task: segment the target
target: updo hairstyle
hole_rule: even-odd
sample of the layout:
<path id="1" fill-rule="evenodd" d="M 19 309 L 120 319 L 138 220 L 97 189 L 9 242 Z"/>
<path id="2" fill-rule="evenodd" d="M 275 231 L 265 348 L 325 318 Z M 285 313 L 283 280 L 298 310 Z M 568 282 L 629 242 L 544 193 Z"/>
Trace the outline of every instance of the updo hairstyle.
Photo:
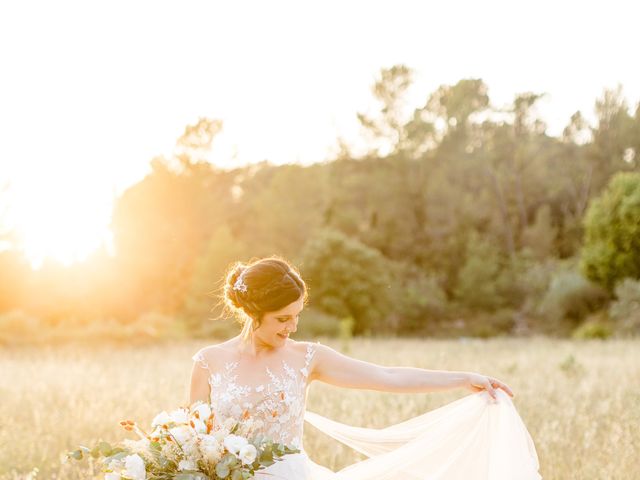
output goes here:
<path id="1" fill-rule="evenodd" d="M 302 296 L 304 304 L 307 304 L 308 294 L 307 287 L 296 268 L 280 257 L 276 256 L 271 256 L 247 263 L 237 261 L 229 267 L 225 276 L 223 299 L 226 308 L 231 311 L 239 322 L 243 325 L 242 338 L 246 340 L 251 330 L 259 327 L 265 313 L 279 310 L 296 301 Z M 233 288 L 242 274 L 242 281 L 246 286 L 246 291 Z"/>

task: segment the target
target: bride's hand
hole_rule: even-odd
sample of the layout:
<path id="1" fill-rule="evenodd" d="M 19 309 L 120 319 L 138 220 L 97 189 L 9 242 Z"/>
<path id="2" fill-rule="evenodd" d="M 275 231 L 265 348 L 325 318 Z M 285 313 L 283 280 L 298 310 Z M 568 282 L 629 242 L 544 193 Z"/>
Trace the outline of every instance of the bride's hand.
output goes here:
<path id="1" fill-rule="evenodd" d="M 514 395 L 509 387 L 502 382 L 492 377 L 487 376 L 475 373 L 468 373 L 467 383 L 464 386 L 473 392 L 479 392 L 483 390 L 487 390 L 493 399 L 497 399 L 497 395 L 495 391 L 496 388 L 500 388 L 513 397 Z"/>

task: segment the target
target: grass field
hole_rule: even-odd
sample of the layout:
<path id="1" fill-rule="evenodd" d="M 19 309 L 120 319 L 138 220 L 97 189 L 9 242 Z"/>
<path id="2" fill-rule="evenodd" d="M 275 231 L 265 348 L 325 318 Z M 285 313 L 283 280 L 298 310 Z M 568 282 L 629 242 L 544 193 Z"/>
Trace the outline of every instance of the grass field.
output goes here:
<path id="1" fill-rule="evenodd" d="M 514 402 L 535 443 L 544 480 L 597 479 L 640 479 L 640 470 L 637 455 L 640 450 L 640 341 L 625 340 L 576 342 L 537 338 L 533 339 L 449 340 L 353 340 L 347 352 L 337 341 L 319 339 L 324 343 L 358 358 L 382 364 L 412 366 L 432 369 L 473 371 L 498 377 L 510 386 L 515 394 Z M 81 444 L 92 445 L 100 438 L 112 441 L 134 437 L 119 427 L 119 420 L 132 419 L 146 426 L 157 412 L 186 404 L 192 354 L 207 342 L 194 342 L 140 347 L 108 346 L 68 346 L 10 349 L 0 349 L 0 480 L 25 479 L 34 466 L 38 468 L 37 479 L 90 479 L 100 468 L 87 462 L 60 463 L 60 456 Z M 315 382 L 310 387 L 307 409 L 346 423 L 376 427 L 396 423 L 471 393 L 461 389 L 429 394 L 397 394 L 342 389 Z M 363 457 L 307 426 L 304 440 L 305 448 L 316 462 L 337 469 Z"/>

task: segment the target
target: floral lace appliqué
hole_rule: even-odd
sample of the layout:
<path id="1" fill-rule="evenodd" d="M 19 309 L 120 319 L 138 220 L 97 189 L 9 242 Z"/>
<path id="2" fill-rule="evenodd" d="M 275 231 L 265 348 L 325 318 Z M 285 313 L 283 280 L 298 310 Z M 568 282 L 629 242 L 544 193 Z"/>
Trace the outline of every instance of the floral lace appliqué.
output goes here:
<path id="1" fill-rule="evenodd" d="M 263 421 L 262 433 L 277 442 L 285 443 L 300 448 L 303 430 L 306 389 L 309 372 L 309 367 L 315 351 L 313 344 L 308 343 L 304 366 L 297 370 L 282 360 L 282 373 L 274 373 L 269 367 L 265 367 L 268 381 L 255 387 L 238 383 L 238 376 L 235 372 L 239 362 L 225 362 L 223 372 L 211 372 L 201 352 L 196 353 L 192 358 L 210 371 L 209 383 L 211 387 L 210 400 L 217 419 L 223 421 L 229 417 L 238 418 L 246 414 Z"/>

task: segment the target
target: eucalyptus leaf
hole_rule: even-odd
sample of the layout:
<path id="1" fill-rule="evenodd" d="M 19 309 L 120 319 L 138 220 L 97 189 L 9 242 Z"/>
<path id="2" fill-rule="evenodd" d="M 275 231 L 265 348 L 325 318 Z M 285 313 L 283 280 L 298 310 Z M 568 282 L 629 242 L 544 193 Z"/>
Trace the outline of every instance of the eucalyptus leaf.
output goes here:
<path id="1" fill-rule="evenodd" d="M 243 480 L 243 476 L 241 471 L 239 470 L 235 470 L 232 472 L 231 479 L 232 480 Z"/>
<path id="2" fill-rule="evenodd" d="M 98 443 L 98 448 L 101 454 L 105 456 L 109 456 L 112 454 L 112 450 L 113 450 L 111 446 L 108 442 L 102 441 Z"/>
<path id="3" fill-rule="evenodd" d="M 225 478 L 229 475 L 229 467 L 224 463 L 221 462 L 217 464 L 215 469 L 216 473 L 217 476 L 224 479 Z"/>

